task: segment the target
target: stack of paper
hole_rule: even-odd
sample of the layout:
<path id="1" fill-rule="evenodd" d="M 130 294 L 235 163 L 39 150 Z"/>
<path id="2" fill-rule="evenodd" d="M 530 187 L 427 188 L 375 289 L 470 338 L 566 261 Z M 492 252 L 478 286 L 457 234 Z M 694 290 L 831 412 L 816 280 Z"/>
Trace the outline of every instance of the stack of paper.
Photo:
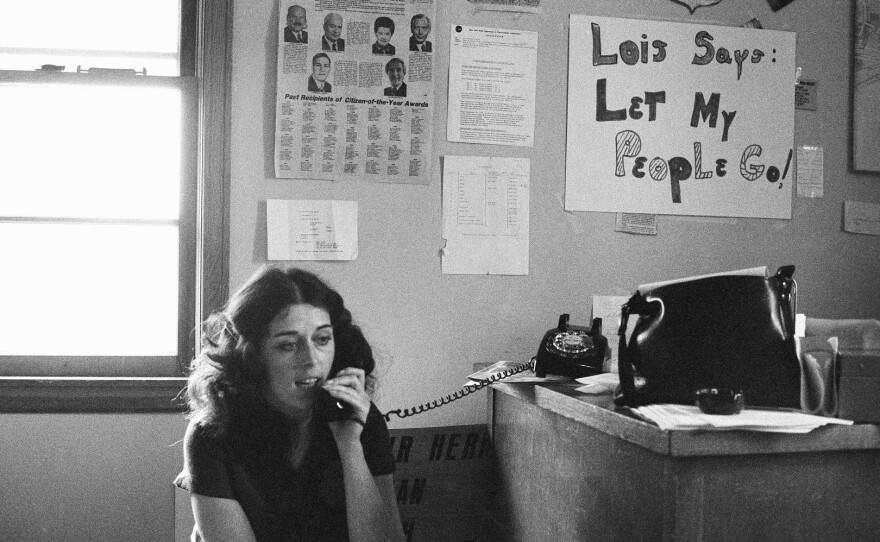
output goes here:
<path id="1" fill-rule="evenodd" d="M 616 373 L 599 373 L 601 374 L 576 379 L 577 383 L 584 384 L 576 389 L 578 392 L 591 395 L 597 395 L 613 393 L 619 384 L 619 375 Z"/>
<path id="2" fill-rule="evenodd" d="M 566 381 L 570 380 L 568 377 L 550 374 L 545 377 L 537 377 L 531 368 L 524 368 L 525 364 L 521 362 L 507 361 L 499 361 L 491 365 L 468 375 L 468 381 L 464 386 L 473 386 L 482 383 L 487 383 L 501 381 L 508 383 L 519 383 L 526 382 L 537 383 L 555 381 Z M 516 369 L 525 369 L 516 374 Z M 510 376 L 502 376 L 506 374 Z"/>
<path id="3" fill-rule="evenodd" d="M 811 415 L 796 411 L 747 409 L 736 415 L 710 415 L 702 413 L 697 407 L 671 404 L 654 404 L 631 409 L 634 413 L 666 430 L 739 430 L 787 433 L 807 433 L 818 427 L 830 424 L 852 425 L 853 421 Z"/>

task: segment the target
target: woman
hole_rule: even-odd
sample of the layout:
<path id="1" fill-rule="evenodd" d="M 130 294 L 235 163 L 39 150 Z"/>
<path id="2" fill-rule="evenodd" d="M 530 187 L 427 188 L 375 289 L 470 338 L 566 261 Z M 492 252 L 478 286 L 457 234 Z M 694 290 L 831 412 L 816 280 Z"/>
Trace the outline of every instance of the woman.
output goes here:
<path id="1" fill-rule="evenodd" d="M 393 20 L 388 17 L 382 16 L 376 19 L 374 23 L 374 32 L 377 38 L 372 47 L 372 53 L 382 55 L 394 55 L 396 50 L 390 41 L 394 33 L 395 27 Z"/>
<path id="2" fill-rule="evenodd" d="M 375 363 L 369 345 L 346 308 L 340 295 L 311 273 L 302 270 L 267 267 L 255 274 L 228 302 L 224 310 L 211 316 L 203 330 L 203 353 L 194 360 L 187 390 L 191 418 L 185 439 L 184 468 L 174 483 L 190 491 L 195 523 L 192 539 L 208 542 L 287 540 L 404 540 L 393 487 L 390 440 L 384 420 L 369 397 Z M 327 422 L 316 402 L 323 392 L 349 408 L 343 420 Z"/>

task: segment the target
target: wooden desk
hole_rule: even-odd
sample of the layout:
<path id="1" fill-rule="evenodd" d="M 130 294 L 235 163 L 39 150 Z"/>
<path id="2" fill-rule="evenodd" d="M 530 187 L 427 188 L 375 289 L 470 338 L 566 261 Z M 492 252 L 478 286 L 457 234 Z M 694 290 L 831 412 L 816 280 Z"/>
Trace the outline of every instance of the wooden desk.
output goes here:
<path id="1" fill-rule="evenodd" d="M 880 425 L 823 426 L 806 435 L 744 432 L 704 432 L 662 431 L 656 426 L 615 410 L 609 396 L 585 396 L 574 391 L 576 383 L 518 384 L 497 383 L 491 386 L 489 401 L 489 426 L 494 440 L 500 489 L 494 505 L 497 540 L 540 542 L 633 540 L 839 541 L 880 540 Z"/>

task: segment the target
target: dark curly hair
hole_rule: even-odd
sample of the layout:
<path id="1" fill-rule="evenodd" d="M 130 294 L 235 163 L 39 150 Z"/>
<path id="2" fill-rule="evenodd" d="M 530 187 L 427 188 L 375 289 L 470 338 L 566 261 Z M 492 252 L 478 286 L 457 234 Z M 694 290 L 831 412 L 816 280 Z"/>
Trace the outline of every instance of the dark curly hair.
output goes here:
<path id="1" fill-rule="evenodd" d="M 374 381 L 372 375 L 375 365 L 372 350 L 359 327 L 354 324 L 340 294 L 312 273 L 296 268 L 265 266 L 253 275 L 229 300 L 223 309 L 211 315 L 202 326 L 202 351 L 192 362 L 186 393 L 191 418 L 221 434 L 225 433 L 233 426 L 247 427 L 261 420 L 273 418 L 273 412 L 266 399 L 267 380 L 265 364 L 259 353 L 260 345 L 273 319 L 286 307 L 297 304 L 306 304 L 326 310 L 329 314 L 334 335 L 335 355 L 330 372 L 331 376 L 344 367 L 361 367 L 367 375 L 367 390 L 372 392 Z"/>
<path id="2" fill-rule="evenodd" d="M 386 16 L 380 16 L 375 20 L 374 25 L 374 33 L 378 31 L 379 28 L 386 28 L 390 29 L 391 34 L 393 35 L 395 30 L 395 25 L 394 21 L 390 18 Z"/>

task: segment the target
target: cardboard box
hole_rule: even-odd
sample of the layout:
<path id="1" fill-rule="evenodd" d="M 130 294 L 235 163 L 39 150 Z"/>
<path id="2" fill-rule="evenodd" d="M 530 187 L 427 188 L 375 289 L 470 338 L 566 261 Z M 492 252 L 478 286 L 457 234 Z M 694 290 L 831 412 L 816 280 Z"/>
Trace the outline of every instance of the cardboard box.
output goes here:
<path id="1" fill-rule="evenodd" d="M 880 350 L 841 350 L 839 362 L 839 386 L 838 390 L 839 418 L 868 423 L 880 423 Z"/>

